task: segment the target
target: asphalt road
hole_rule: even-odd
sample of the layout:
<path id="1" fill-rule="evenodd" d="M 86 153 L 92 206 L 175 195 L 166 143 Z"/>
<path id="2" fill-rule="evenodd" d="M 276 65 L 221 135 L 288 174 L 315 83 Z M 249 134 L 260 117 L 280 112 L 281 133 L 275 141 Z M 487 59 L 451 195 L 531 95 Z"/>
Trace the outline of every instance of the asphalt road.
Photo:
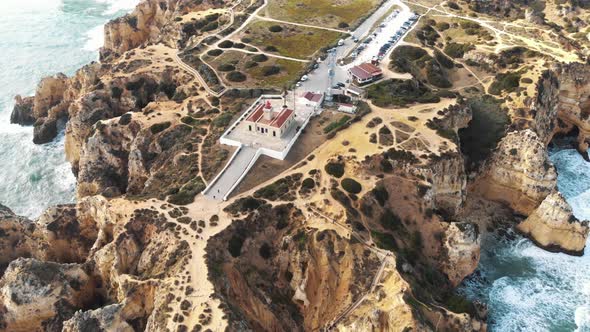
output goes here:
<path id="1" fill-rule="evenodd" d="M 390 0 L 386 2 L 359 26 L 349 37 L 344 40 L 344 44 L 336 49 L 335 55 L 336 59 L 343 58 L 359 45 L 353 41 L 355 37 L 362 41 L 363 38 L 372 32 L 373 27 L 393 6 L 397 5 L 403 9 L 395 20 L 400 22 L 399 27 L 407 17 L 411 16 L 410 9 L 399 0 Z M 330 71 L 328 58 L 319 64 L 319 67 L 310 73 L 306 82 L 301 83 L 301 86 L 297 88 L 297 91 L 305 91 L 324 92 L 330 87 L 329 72 Z M 339 82 L 345 83 L 350 78 L 348 72 L 349 66 L 342 66 L 336 65 L 334 74 L 333 85 Z M 395 32 L 386 32 L 382 32 L 387 35 L 386 40 Z M 368 54 L 368 49 L 362 54 Z M 399 25 L 396 22 L 395 26 Z"/>

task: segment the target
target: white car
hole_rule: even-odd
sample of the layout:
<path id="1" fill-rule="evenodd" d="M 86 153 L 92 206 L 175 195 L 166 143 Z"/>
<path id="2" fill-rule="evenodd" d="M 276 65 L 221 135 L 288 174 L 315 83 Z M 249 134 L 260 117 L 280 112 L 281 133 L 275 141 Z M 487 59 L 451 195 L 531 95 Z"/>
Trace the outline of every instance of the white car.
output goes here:
<path id="1" fill-rule="evenodd" d="M 305 76 L 302 76 L 300 81 L 303 82 L 307 81 L 308 80 L 308 76 L 307 75 L 303 75 Z"/>

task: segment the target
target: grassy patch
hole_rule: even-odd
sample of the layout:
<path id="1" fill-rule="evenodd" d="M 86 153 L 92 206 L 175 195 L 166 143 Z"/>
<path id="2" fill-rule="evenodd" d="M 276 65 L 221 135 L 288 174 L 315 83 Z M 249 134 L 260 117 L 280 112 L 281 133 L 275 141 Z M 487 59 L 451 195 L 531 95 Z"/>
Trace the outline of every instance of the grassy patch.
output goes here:
<path id="1" fill-rule="evenodd" d="M 372 9 L 380 2 L 376 0 L 341 0 L 336 3 L 330 0 L 274 0 L 269 3 L 268 10 L 272 18 L 299 23 L 305 23 L 335 28 L 337 27 L 344 28 L 357 24 L 364 16 L 368 16 Z"/>
<path id="2" fill-rule="evenodd" d="M 328 124 L 323 130 L 326 134 L 343 126 L 352 118 L 346 114 L 339 119 Z"/>
<path id="3" fill-rule="evenodd" d="M 515 91 L 519 86 L 520 81 L 522 74 L 519 70 L 518 72 L 514 72 L 500 73 L 496 74 L 494 82 L 490 85 L 489 89 L 489 93 L 495 95 L 499 95 L 503 92 L 510 93 Z"/>
<path id="4" fill-rule="evenodd" d="M 403 106 L 413 103 L 435 103 L 440 101 L 440 97 L 435 93 L 418 81 L 413 79 L 407 80 L 391 79 L 373 85 L 369 87 L 367 96 L 375 105 L 380 107 Z"/>
<path id="5" fill-rule="evenodd" d="M 198 177 L 185 184 L 177 193 L 172 195 L 168 198 L 168 202 L 173 204 L 182 205 L 186 205 L 194 202 L 195 196 L 205 189 L 205 185 L 203 181 L 200 177 Z"/>
<path id="6" fill-rule="evenodd" d="M 334 43 L 341 38 L 341 34 L 337 32 L 283 24 L 281 32 L 271 32 L 269 29 L 277 24 L 272 22 L 259 21 L 251 24 L 247 27 L 246 34 L 251 41 L 251 44 L 259 48 L 278 53 L 281 55 L 291 57 L 302 59 L 310 57 L 321 48 L 327 45 Z"/>

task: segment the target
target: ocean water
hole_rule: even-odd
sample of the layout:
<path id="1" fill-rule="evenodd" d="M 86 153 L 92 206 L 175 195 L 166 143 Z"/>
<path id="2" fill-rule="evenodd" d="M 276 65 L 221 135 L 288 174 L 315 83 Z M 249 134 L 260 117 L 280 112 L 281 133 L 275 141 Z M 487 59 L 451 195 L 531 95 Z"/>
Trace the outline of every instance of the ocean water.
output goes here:
<path id="1" fill-rule="evenodd" d="M 0 0 L 0 75 L 0 203 L 9 207 L 16 213 L 34 218 L 49 206 L 61 203 L 73 202 L 75 198 L 75 179 L 64 156 L 63 133 L 55 142 L 40 146 L 32 144 L 33 127 L 23 127 L 9 124 L 9 117 L 14 104 L 13 97 L 18 94 L 25 96 L 33 94 L 38 83 L 42 77 L 60 72 L 70 75 L 83 65 L 98 58 L 97 50 L 103 43 L 103 25 L 109 20 L 131 10 L 139 0 Z"/>
<path id="2" fill-rule="evenodd" d="M 489 311 L 488 318 L 490 331 L 590 331 L 590 253 L 587 245 L 585 255 L 581 257 L 574 257 L 563 254 L 547 252 L 537 247 L 530 241 L 515 234 L 507 236 L 489 236 L 484 241 L 480 265 L 476 274 L 464 282 L 459 291 L 471 299 L 476 299 L 488 304 Z M 558 171 L 558 188 L 570 204 L 577 218 L 590 220 L 590 164 L 581 157 L 575 149 L 557 149 L 550 152 L 551 159 Z"/>

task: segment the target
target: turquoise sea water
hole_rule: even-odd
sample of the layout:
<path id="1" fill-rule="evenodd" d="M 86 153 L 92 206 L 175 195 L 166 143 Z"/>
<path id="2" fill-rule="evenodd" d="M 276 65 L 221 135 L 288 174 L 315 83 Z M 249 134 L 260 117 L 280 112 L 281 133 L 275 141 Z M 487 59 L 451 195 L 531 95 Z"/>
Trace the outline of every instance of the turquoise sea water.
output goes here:
<path id="1" fill-rule="evenodd" d="M 563 254 L 551 253 L 538 248 L 530 241 L 515 234 L 509 236 L 490 236 L 484 240 L 480 265 L 476 274 L 462 285 L 460 291 L 472 299 L 480 300 L 489 306 L 489 326 L 491 331 L 590 331 L 590 256 L 587 245 L 584 257 L 574 257 Z M 590 164 L 581 157 L 575 149 L 557 149 L 551 152 L 551 158 L 558 171 L 558 187 L 573 208 L 576 216 L 580 219 L 590 219 Z"/>
<path id="2" fill-rule="evenodd" d="M 24 96 L 33 94 L 37 84 L 42 77 L 60 72 L 70 75 L 77 69 L 87 63 L 97 59 L 97 50 L 102 44 L 102 27 L 109 19 L 119 16 L 133 8 L 139 0 L 0 0 L 0 203 L 9 207 L 16 213 L 35 218 L 48 206 L 60 203 L 73 202 L 75 198 L 75 180 L 65 159 L 63 149 L 63 134 L 55 142 L 38 147 L 32 143 L 32 127 L 23 127 L 8 124 L 13 104 L 14 95 L 20 94 Z"/>

